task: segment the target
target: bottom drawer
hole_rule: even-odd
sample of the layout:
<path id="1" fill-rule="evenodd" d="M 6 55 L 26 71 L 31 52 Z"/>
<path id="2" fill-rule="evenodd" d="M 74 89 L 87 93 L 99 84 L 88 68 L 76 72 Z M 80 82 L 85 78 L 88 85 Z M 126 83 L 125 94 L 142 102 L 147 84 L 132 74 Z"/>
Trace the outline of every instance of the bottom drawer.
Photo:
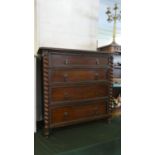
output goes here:
<path id="1" fill-rule="evenodd" d="M 59 107 L 52 109 L 51 110 L 51 123 L 53 127 L 54 125 L 55 124 L 65 122 L 69 122 L 79 120 L 85 119 L 106 114 L 106 104 L 102 103 L 99 103 L 95 104 L 91 104 L 81 105 L 69 106 Z"/>

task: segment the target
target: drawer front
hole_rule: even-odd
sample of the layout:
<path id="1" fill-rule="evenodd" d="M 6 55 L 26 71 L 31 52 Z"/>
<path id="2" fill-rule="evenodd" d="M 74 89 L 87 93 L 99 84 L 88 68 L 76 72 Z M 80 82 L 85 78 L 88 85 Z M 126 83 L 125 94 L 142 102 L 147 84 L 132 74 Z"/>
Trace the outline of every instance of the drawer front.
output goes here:
<path id="1" fill-rule="evenodd" d="M 76 69 L 72 70 L 73 69 L 69 70 L 53 70 L 51 73 L 51 81 L 52 83 L 57 82 L 76 82 L 80 81 L 95 80 L 103 80 L 107 79 L 107 75 L 105 70 L 103 69 L 89 70 L 91 69 L 84 70 L 86 69 Z"/>
<path id="2" fill-rule="evenodd" d="M 79 105 L 71 106 L 59 107 L 52 109 L 51 110 L 51 123 L 58 123 L 70 121 L 75 120 L 84 119 L 89 117 L 98 116 L 105 114 L 106 114 L 106 104 L 103 103 L 105 102 L 99 102 L 94 104 Z"/>
<path id="3" fill-rule="evenodd" d="M 53 101 L 59 101 L 72 100 L 76 100 L 92 98 L 108 96 L 108 86 L 104 84 L 100 84 L 96 85 L 87 85 L 89 86 L 85 85 L 84 86 L 66 87 L 62 87 L 52 88 L 51 95 L 52 102 Z"/>
<path id="4" fill-rule="evenodd" d="M 50 66 L 54 66 L 67 65 L 65 66 L 70 65 L 99 65 L 108 64 L 108 59 L 105 57 L 94 56 L 84 55 L 51 55 L 50 58 Z"/>
<path id="5" fill-rule="evenodd" d="M 98 103 L 96 104 L 92 104 L 84 105 L 86 106 L 81 105 L 75 108 L 74 109 L 74 115 L 76 119 L 80 119 L 82 118 L 95 116 L 105 114 L 106 112 L 106 105 L 102 103 Z"/>

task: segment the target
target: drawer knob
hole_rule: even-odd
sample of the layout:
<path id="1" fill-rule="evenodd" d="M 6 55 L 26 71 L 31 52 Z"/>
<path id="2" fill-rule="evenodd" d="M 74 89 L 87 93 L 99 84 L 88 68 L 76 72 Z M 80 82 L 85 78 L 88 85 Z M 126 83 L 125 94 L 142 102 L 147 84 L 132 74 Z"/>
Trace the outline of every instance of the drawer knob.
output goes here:
<path id="1" fill-rule="evenodd" d="M 68 116 L 68 112 L 64 112 L 64 116 Z"/>
<path id="2" fill-rule="evenodd" d="M 98 110 L 98 107 L 95 107 L 94 110 Z"/>
<path id="3" fill-rule="evenodd" d="M 65 65 L 69 64 L 69 62 L 67 58 L 64 62 L 64 64 L 67 64 Z"/>
<path id="4" fill-rule="evenodd" d="M 95 80 L 98 80 L 99 74 L 97 73 L 95 73 Z"/>
<path id="5" fill-rule="evenodd" d="M 96 62 L 96 64 L 99 65 L 99 59 L 97 57 Z"/>
<path id="6" fill-rule="evenodd" d="M 95 115 L 99 114 L 98 110 L 97 112 L 96 110 Z"/>
<path id="7" fill-rule="evenodd" d="M 97 107 L 95 107 L 94 110 L 94 114 L 96 115 L 100 112 L 98 110 L 100 109 Z"/>
<path id="8" fill-rule="evenodd" d="M 68 93 L 64 93 L 64 97 L 65 99 L 69 99 L 69 94 Z"/>
<path id="9" fill-rule="evenodd" d="M 64 75 L 64 81 L 67 81 L 68 77 L 68 74 L 66 72 Z"/>

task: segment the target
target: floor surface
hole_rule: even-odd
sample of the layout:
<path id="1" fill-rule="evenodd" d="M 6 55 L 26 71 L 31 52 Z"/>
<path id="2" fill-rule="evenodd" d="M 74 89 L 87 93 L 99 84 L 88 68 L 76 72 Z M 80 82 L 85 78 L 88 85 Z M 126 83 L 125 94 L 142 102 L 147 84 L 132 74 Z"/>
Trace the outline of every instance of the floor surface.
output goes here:
<path id="1" fill-rule="evenodd" d="M 112 119 L 111 123 L 109 124 L 102 120 L 98 121 L 92 122 L 76 125 L 60 128 L 54 129 L 48 139 L 43 136 L 41 130 L 36 133 L 35 132 L 34 139 L 35 139 L 34 144 L 34 148 L 35 150 L 34 155 L 121 155 L 121 120 L 120 116 Z"/>

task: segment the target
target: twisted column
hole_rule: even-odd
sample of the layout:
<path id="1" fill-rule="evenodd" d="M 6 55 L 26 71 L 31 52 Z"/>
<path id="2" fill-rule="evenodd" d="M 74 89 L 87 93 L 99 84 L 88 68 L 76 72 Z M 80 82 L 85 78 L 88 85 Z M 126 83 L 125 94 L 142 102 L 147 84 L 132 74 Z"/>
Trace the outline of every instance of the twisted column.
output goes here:
<path id="1" fill-rule="evenodd" d="M 50 126 L 49 119 L 49 82 L 48 77 L 49 77 L 48 73 L 49 75 L 48 70 L 49 63 L 48 58 L 48 53 L 42 53 L 44 54 L 43 57 L 43 94 L 44 98 L 43 96 L 44 111 L 44 135 L 47 136 L 49 135 L 49 127 L 50 129 L 49 124 Z"/>
<path id="2" fill-rule="evenodd" d="M 112 112 L 112 108 L 113 96 L 113 56 L 110 56 L 109 59 L 109 105 L 108 112 L 111 113 Z"/>

